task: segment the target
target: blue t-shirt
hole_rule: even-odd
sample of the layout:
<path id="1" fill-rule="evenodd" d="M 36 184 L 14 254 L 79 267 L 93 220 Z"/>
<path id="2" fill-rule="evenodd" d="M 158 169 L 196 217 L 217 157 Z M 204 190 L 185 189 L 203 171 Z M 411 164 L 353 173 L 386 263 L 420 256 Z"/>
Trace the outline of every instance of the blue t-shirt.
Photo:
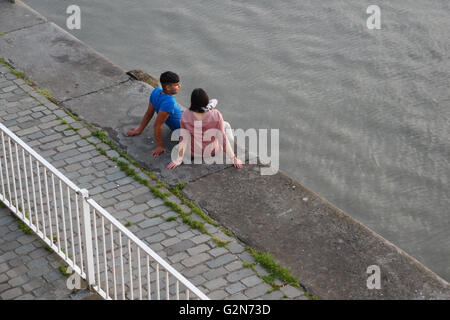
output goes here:
<path id="1" fill-rule="evenodd" d="M 161 110 L 170 113 L 170 115 L 166 121 L 166 125 L 173 131 L 180 128 L 180 120 L 182 115 L 182 111 L 180 107 L 177 103 L 174 97 L 170 95 L 162 93 L 162 88 L 163 87 L 159 86 L 152 91 L 149 100 L 152 104 L 157 114 Z"/>

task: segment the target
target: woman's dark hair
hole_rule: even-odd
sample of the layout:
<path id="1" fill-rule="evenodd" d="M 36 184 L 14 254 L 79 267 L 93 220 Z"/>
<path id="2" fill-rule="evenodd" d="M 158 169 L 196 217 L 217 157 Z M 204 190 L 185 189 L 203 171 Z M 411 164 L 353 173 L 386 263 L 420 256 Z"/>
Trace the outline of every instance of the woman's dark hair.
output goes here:
<path id="1" fill-rule="evenodd" d="M 190 110 L 195 112 L 199 112 L 202 113 L 206 111 L 205 109 L 209 102 L 209 98 L 206 92 L 201 88 L 198 88 L 194 89 L 191 95 L 191 103 Z"/>
<path id="2" fill-rule="evenodd" d="M 170 71 L 166 71 L 160 75 L 160 81 L 161 85 L 176 83 L 180 82 L 180 80 L 179 76 L 175 73 Z"/>

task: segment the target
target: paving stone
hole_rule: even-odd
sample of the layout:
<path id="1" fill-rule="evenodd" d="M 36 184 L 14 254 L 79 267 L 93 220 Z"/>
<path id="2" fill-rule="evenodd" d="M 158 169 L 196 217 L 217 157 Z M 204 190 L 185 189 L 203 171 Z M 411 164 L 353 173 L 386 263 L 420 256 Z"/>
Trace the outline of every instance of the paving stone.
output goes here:
<path id="1" fill-rule="evenodd" d="M 29 277 L 25 275 L 23 275 L 21 276 L 15 277 L 8 281 L 8 284 L 12 287 L 17 287 L 22 285 L 28 281 L 29 281 Z"/>
<path id="2" fill-rule="evenodd" d="M 201 254 L 190 257 L 186 259 L 181 262 L 184 266 L 188 267 L 192 267 L 199 264 L 204 262 L 210 259 L 211 256 L 209 254 L 205 253 L 201 253 Z"/>
<path id="3" fill-rule="evenodd" d="M 195 245 L 196 244 L 189 240 L 184 240 L 166 248 L 166 253 L 167 251 L 168 255 L 172 255 L 177 253 L 179 252 L 183 252 L 195 246 Z"/>
<path id="4" fill-rule="evenodd" d="M 37 112 L 46 110 L 48 109 L 44 106 L 42 105 L 38 105 L 40 106 L 37 106 L 31 109 L 32 112 Z"/>
<path id="5" fill-rule="evenodd" d="M 84 139 L 82 139 L 80 140 L 75 142 L 78 146 L 82 147 L 90 145 L 88 141 Z"/>
<path id="6" fill-rule="evenodd" d="M 125 192 L 125 193 L 135 189 L 135 186 L 132 184 L 128 184 L 124 185 L 121 185 L 118 189 L 119 191 L 124 192 Z"/>
<path id="7" fill-rule="evenodd" d="M 123 201 L 118 203 L 114 206 L 115 209 L 120 210 L 124 210 L 129 208 L 133 205 L 133 201 L 129 200 L 125 200 L 127 201 Z"/>
<path id="8" fill-rule="evenodd" d="M 208 297 L 212 300 L 222 300 L 229 295 L 225 290 L 221 289 L 219 290 L 213 291 L 208 294 Z"/>
<path id="9" fill-rule="evenodd" d="M 280 291 L 276 290 L 272 292 L 264 295 L 261 298 L 264 300 L 279 300 L 283 298 L 283 293 Z"/>
<path id="10" fill-rule="evenodd" d="M 169 229 L 169 230 L 164 231 L 165 234 L 170 237 L 175 237 L 178 233 L 177 231 L 173 229 Z"/>
<path id="11" fill-rule="evenodd" d="M 222 266 L 229 263 L 230 262 L 237 259 L 234 255 L 230 254 L 226 254 L 212 260 L 208 262 L 207 265 L 211 268 L 216 268 L 220 266 Z"/>
<path id="12" fill-rule="evenodd" d="M 62 274 L 61 274 L 59 270 L 55 271 L 53 271 L 44 275 L 43 276 L 44 279 L 50 283 L 51 283 L 59 279 L 61 279 Z"/>
<path id="13" fill-rule="evenodd" d="M 12 259 L 8 261 L 9 265 L 13 268 L 19 266 L 21 266 L 27 263 L 32 260 L 30 257 L 25 255 L 26 256 L 17 257 L 19 258 Z"/>
<path id="14" fill-rule="evenodd" d="M 8 252 L 7 252 L 2 255 L 0 255 L 0 263 L 5 262 L 17 257 L 17 254 L 13 253 L 15 252 L 10 251 Z"/>
<path id="15" fill-rule="evenodd" d="M 142 221 L 139 225 L 139 227 L 143 228 L 147 228 L 153 226 L 159 225 L 165 222 L 166 221 L 160 218 L 161 217 L 158 217 L 154 218 L 148 219 L 143 222 Z"/>
<path id="16" fill-rule="evenodd" d="M 175 203 L 180 204 L 183 202 L 176 196 L 174 195 L 170 196 L 166 199 L 168 200 Z"/>
<path id="17" fill-rule="evenodd" d="M 154 198 L 156 199 L 153 199 L 147 202 L 146 204 L 152 208 L 156 207 L 162 204 L 164 204 L 164 201 L 163 200 L 159 198 Z"/>
<path id="18" fill-rule="evenodd" d="M 83 129 L 78 130 L 78 134 L 82 137 L 84 137 L 92 134 L 91 133 L 88 129 L 84 128 L 81 128 Z"/>
<path id="19" fill-rule="evenodd" d="M 85 146 L 84 146 L 78 149 L 79 151 L 83 153 L 93 150 L 95 150 L 95 147 L 92 145 L 87 145 Z M 79 146 L 78 143 L 77 146 Z"/>
<path id="20" fill-rule="evenodd" d="M 201 276 L 202 275 L 197 275 L 197 276 L 191 279 L 190 280 L 190 281 L 194 286 L 198 286 L 204 284 L 206 280 L 206 279 Z"/>
<path id="21" fill-rule="evenodd" d="M 78 155 L 80 155 L 80 153 L 79 151 L 75 149 L 70 149 L 72 150 L 66 150 L 68 151 L 58 153 L 58 154 L 53 157 L 54 160 L 59 160 L 63 159 L 72 158 Z M 67 146 L 67 144 L 66 143 L 63 147 Z M 57 149 L 60 148 L 59 146 Z M 58 151 L 60 151 L 59 149 Z"/>
<path id="22" fill-rule="evenodd" d="M 132 213 L 141 213 L 149 209 L 148 205 L 144 204 L 139 204 L 141 205 L 134 206 L 129 209 L 128 210 Z"/>
<path id="23" fill-rule="evenodd" d="M 265 268 L 258 264 L 254 266 L 255 271 L 262 276 L 268 276 L 269 274 L 269 273 Z"/>
<path id="24" fill-rule="evenodd" d="M 132 195 L 135 196 L 145 193 L 149 192 L 149 189 L 148 188 L 144 186 L 145 187 L 140 187 L 132 191 L 131 192 Z"/>
<path id="25" fill-rule="evenodd" d="M 90 190 L 89 189 L 89 193 L 91 196 L 104 192 L 105 190 L 100 186 L 98 186 L 94 188 Z"/>
<path id="26" fill-rule="evenodd" d="M 6 291 L 0 294 L 0 297 L 4 300 L 11 300 L 17 297 L 22 294 L 22 291 L 20 287 L 16 287 Z"/>
<path id="27" fill-rule="evenodd" d="M 149 227 L 151 228 L 147 228 L 143 230 L 141 230 L 136 232 L 136 236 L 140 238 L 141 239 L 145 239 L 161 231 L 160 230 L 158 227 Z M 138 228 L 140 228 L 139 225 Z"/>
<path id="28" fill-rule="evenodd" d="M 135 214 L 130 218 L 127 220 L 132 223 L 137 223 L 145 219 L 146 217 L 142 214 Z"/>
<path id="29" fill-rule="evenodd" d="M 39 131 L 41 129 L 38 127 L 32 126 L 32 127 L 22 130 L 16 132 L 15 134 L 20 137 L 21 137 L 32 134 Z M 21 121 L 25 120 L 23 119 L 25 118 L 21 118 Z"/>
<path id="30" fill-rule="evenodd" d="M 243 261 L 247 263 L 255 263 L 255 259 L 254 258 L 249 252 L 246 251 L 242 253 L 237 256 Z"/>
<path id="31" fill-rule="evenodd" d="M 206 234 L 202 234 L 200 235 L 199 235 L 195 237 L 191 238 L 191 239 L 194 243 L 198 244 L 209 241 L 212 238 L 208 235 Z"/>
<path id="32" fill-rule="evenodd" d="M 221 277 L 227 274 L 229 271 L 222 267 L 219 268 L 210 270 L 202 275 L 208 280 L 215 279 L 219 277 Z"/>
<path id="33" fill-rule="evenodd" d="M 56 150 L 59 152 L 64 152 L 68 150 L 76 148 L 78 146 L 74 143 L 70 144 L 68 144 L 62 145 L 57 147 Z M 79 154 L 80 153 L 82 152 L 81 150 L 77 150 Z"/>
<path id="34" fill-rule="evenodd" d="M 98 155 L 100 156 L 97 156 L 91 159 L 91 161 L 95 164 L 103 162 L 108 160 L 108 158 L 102 155 Z"/>
<path id="35" fill-rule="evenodd" d="M 73 135 L 73 136 L 63 138 L 62 141 L 64 143 L 70 143 L 75 142 L 83 138 L 81 138 L 81 137 L 77 135 Z M 89 155 L 89 156 L 91 155 L 87 154 L 85 155 Z"/>
<path id="36" fill-rule="evenodd" d="M 215 257 L 217 257 L 224 254 L 228 253 L 228 250 L 222 247 L 217 248 L 213 249 L 209 253 Z"/>
<path id="37" fill-rule="evenodd" d="M 106 152 L 107 156 L 111 158 L 115 158 L 113 157 L 117 158 L 121 156 L 117 153 L 117 152 L 113 150 L 110 150 Z"/>
<path id="38" fill-rule="evenodd" d="M 4 263 L 0 263 L 0 274 L 6 273 L 6 272 L 9 268 L 6 262 Z"/>
<path id="39" fill-rule="evenodd" d="M 70 116 L 65 116 L 67 117 L 63 117 L 62 119 L 70 124 L 71 124 L 71 126 L 75 128 L 74 124 L 76 124 L 76 120 L 74 119 Z"/>
<path id="40" fill-rule="evenodd" d="M 36 133 L 29 135 L 28 138 L 29 139 L 33 140 L 41 138 L 45 136 L 42 132 L 36 132 Z M 39 142 L 37 141 L 36 141 L 37 143 Z"/>
<path id="41" fill-rule="evenodd" d="M 14 251 L 19 255 L 24 255 L 31 252 L 35 250 L 35 246 L 34 245 L 30 243 L 30 244 L 25 245 L 18 248 Z"/>
<path id="42" fill-rule="evenodd" d="M 44 150 L 48 150 L 56 147 L 62 145 L 62 142 L 57 140 L 58 141 L 52 141 L 54 142 L 43 144 L 45 145 L 40 145 L 40 149 Z"/>
<path id="43" fill-rule="evenodd" d="M 182 232 L 190 231 L 191 227 L 186 224 L 183 224 L 179 226 L 175 229 L 180 233 L 184 233 Z"/>
<path id="44" fill-rule="evenodd" d="M 63 133 L 63 131 L 67 129 L 69 126 L 66 124 L 63 124 L 59 125 L 55 127 L 54 128 L 55 131 Z"/>
<path id="45" fill-rule="evenodd" d="M 6 93 L 7 92 L 13 91 L 14 90 L 18 88 L 16 85 L 10 85 L 10 86 L 2 88 L 1 90 Z"/>
<path id="46" fill-rule="evenodd" d="M 97 179 L 94 175 L 90 174 L 92 175 L 82 176 L 78 178 L 77 179 L 77 183 L 83 183 L 90 182 Z M 91 193 L 92 195 L 92 192 Z"/>
<path id="47" fill-rule="evenodd" d="M 167 239 L 161 242 L 161 244 L 165 247 L 171 246 L 175 244 L 180 242 L 181 240 L 175 237 L 174 237 Z"/>
<path id="48" fill-rule="evenodd" d="M 114 190 L 111 190 L 102 194 L 103 197 L 107 199 L 110 198 L 111 198 L 121 193 L 120 192 L 120 191 L 116 189 L 112 189 Z M 137 212 L 133 212 L 131 213 L 135 213 Z"/>
<path id="49" fill-rule="evenodd" d="M 15 300 L 33 300 L 34 298 L 34 296 L 32 294 L 28 293 L 27 294 L 23 294 L 14 299 Z"/>
<path id="50" fill-rule="evenodd" d="M 158 233 L 154 235 L 149 237 L 145 238 L 146 241 L 151 244 L 152 243 L 159 242 L 165 239 L 166 238 L 164 234 L 160 233 Z"/>
<path id="51" fill-rule="evenodd" d="M 286 286 L 281 288 L 280 290 L 290 298 L 305 297 L 306 297 L 303 290 L 301 290 L 290 285 L 286 285 Z"/>
<path id="52" fill-rule="evenodd" d="M 77 172 L 81 170 L 83 168 L 79 163 L 76 163 L 69 165 L 65 167 L 65 171 L 68 172 L 77 171 Z"/>
<path id="53" fill-rule="evenodd" d="M 145 214 L 150 218 L 155 217 L 153 216 L 158 215 L 166 212 L 171 210 L 171 208 L 165 205 L 162 205 L 155 208 L 147 210 Z"/>
<path id="54" fill-rule="evenodd" d="M 184 260 L 189 257 L 187 253 L 184 252 L 180 252 L 174 255 L 169 257 L 169 259 L 172 263 L 176 263 L 181 261 Z"/>
<path id="55" fill-rule="evenodd" d="M 257 297 L 260 297 L 266 294 L 267 294 L 268 289 L 269 290 L 273 288 L 269 285 L 265 283 L 262 283 L 252 288 L 248 289 L 245 290 L 244 293 L 249 299 L 253 299 Z"/>
<path id="56" fill-rule="evenodd" d="M 232 263 L 226 265 L 225 268 L 226 269 L 229 271 L 234 271 L 242 268 L 243 266 L 243 265 L 242 261 L 238 260 L 237 261 L 233 261 Z"/>
<path id="57" fill-rule="evenodd" d="M 242 270 L 232 272 L 231 274 L 226 277 L 227 281 L 234 282 L 236 282 L 240 280 L 249 276 L 254 275 L 254 272 L 249 268 L 243 268 L 245 269 L 240 269 Z"/>
<path id="58" fill-rule="evenodd" d="M 38 127 L 42 129 L 43 130 L 50 128 L 52 128 L 61 122 L 58 121 L 60 120 L 52 120 L 54 121 L 45 122 L 39 125 Z M 41 117 L 43 118 L 40 118 L 41 121 L 44 117 Z"/>
<path id="59" fill-rule="evenodd" d="M 105 190 L 109 190 L 113 189 L 117 187 L 117 184 L 114 182 L 109 182 L 102 185 L 102 186 Z"/>
<path id="60" fill-rule="evenodd" d="M 64 160 L 69 164 L 70 164 L 82 161 L 82 160 L 86 160 L 90 158 L 91 156 L 88 154 L 81 154 Z M 64 139 L 63 138 L 63 143 L 64 141 Z M 65 142 L 65 143 L 69 143 L 67 142 Z M 72 140 L 71 142 L 73 142 Z"/>
<path id="61" fill-rule="evenodd" d="M 241 283 L 235 283 L 224 289 L 230 294 L 234 294 L 244 290 L 246 287 Z"/>
<path id="62" fill-rule="evenodd" d="M 114 181 L 122 178 L 126 176 L 126 173 L 121 171 L 116 171 L 118 172 L 115 172 L 106 176 L 105 178 L 109 181 Z"/>
<path id="63" fill-rule="evenodd" d="M 227 283 L 228 282 L 224 279 L 222 278 L 218 278 L 209 281 L 203 284 L 208 290 L 215 290 L 224 287 Z"/>
<path id="64" fill-rule="evenodd" d="M 188 230 L 188 231 L 181 233 L 177 236 L 179 238 L 183 240 L 188 239 L 190 239 L 196 236 L 194 232 L 192 230 Z"/>
<path id="65" fill-rule="evenodd" d="M 231 242 L 226 245 L 226 246 L 231 253 L 241 253 L 245 251 L 245 250 L 244 246 L 241 245 L 234 241 Z"/>
<path id="66" fill-rule="evenodd" d="M 0 275 L 0 283 L 4 283 L 8 282 L 9 278 L 5 273 L 1 274 Z"/>
<path id="67" fill-rule="evenodd" d="M 50 115 L 40 118 L 40 122 L 43 123 L 47 123 L 51 121 L 56 119 L 56 116 L 54 114 L 50 114 Z M 55 123 L 60 124 L 60 120 L 56 120 L 58 121 L 55 121 Z"/>
<path id="68" fill-rule="evenodd" d="M 173 217 L 177 217 L 178 219 L 179 214 L 177 212 L 173 211 L 169 211 L 164 213 L 163 212 L 162 216 L 165 220 L 166 219 Z M 184 235 L 180 234 L 179 238 L 183 240 L 192 237 L 188 234 Z M 174 230 L 178 235 L 179 233 L 179 232 Z M 192 236 L 194 235 L 192 232 Z"/>
<path id="69" fill-rule="evenodd" d="M 186 251 L 190 254 L 188 255 L 196 255 L 208 250 L 210 250 L 210 248 L 209 246 L 205 244 L 202 244 L 195 247 L 189 249 Z M 211 252 L 212 251 L 208 252 L 211 253 Z"/>
<path id="70" fill-rule="evenodd" d="M 37 249 L 30 253 L 29 254 L 30 258 L 32 259 L 36 259 L 42 257 L 46 255 L 48 255 L 49 252 L 45 249 L 42 247 L 38 247 Z"/>
<path id="71" fill-rule="evenodd" d="M 252 275 L 246 278 L 240 280 L 245 286 L 249 287 L 253 287 L 261 283 L 263 283 L 263 280 L 257 276 L 256 275 Z"/>

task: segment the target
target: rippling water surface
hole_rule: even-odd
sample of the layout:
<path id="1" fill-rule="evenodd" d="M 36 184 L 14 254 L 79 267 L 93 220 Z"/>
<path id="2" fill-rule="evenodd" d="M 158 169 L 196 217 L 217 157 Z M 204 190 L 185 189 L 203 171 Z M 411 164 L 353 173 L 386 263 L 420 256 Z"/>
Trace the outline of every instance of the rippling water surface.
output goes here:
<path id="1" fill-rule="evenodd" d="M 65 28 L 66 7 L 74 3 L 81 7 L 82 30 L 69 31 L 127 70 L 143 69 L 157 78 L 162 71 L 173 70 L 182 76 L 182 91 L 176 99 L 188 106 L 192 88 L 201 87 L 220 101 L 218 107 L 234 128 L 280 128 L 280 168 L 413 256 L 444 278 L 450 281 L 450 165 L 450 2 L 446 0 L 417 0 L 375 1 L 381 8 L 381 30 L 368 30 L 366 26 L 367 8 L 374 1 L 340 0 L 267 1 L 263 0 L 236 1 L 200 0 L 181 1 L 119 0 L 24 0 L 30 5 L 56 23 Z"/>

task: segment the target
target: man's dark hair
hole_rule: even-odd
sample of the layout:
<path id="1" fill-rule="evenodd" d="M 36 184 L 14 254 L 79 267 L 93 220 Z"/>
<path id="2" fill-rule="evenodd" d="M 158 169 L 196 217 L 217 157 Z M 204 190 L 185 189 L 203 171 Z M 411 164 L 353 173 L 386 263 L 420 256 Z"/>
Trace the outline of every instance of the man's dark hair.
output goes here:
<path id="1" fill-rule="evenodd" d="M 175 73 L 170 71 L 165 71 L 167 72 L 162 73 L 160 77 L 160 81 L 161 85 L 171 84 L 180 82 L 180 80 L 179 76 Z"/>
<path id="2" fill-rule="evenodd" d="M 191 95 L 191 103 L 190 110 L 195 112 L 199 112 L 201 113 L 205 112 L 204 108 L 208 105 L 209 101 L 209 98 L 207 94 L 204 90 L 200 88 L 195 88 L 197 89 L 194 89 Z"/>

